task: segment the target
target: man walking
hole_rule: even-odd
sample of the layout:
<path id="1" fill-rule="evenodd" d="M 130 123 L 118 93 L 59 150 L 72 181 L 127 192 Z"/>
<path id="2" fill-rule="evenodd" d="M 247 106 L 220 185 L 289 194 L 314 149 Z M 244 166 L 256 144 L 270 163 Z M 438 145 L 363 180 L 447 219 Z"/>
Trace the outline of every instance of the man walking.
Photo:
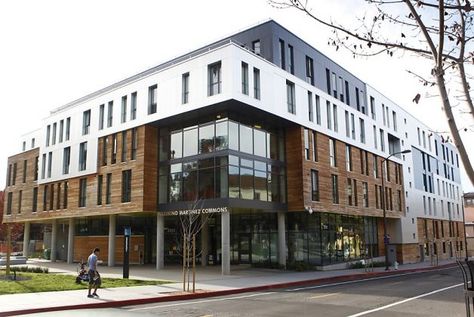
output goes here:
<path id="1" fill-rule="evenodd" d="M 89 277 L 88 298 L 99 297 L 97 294 L 97 289 L 99 286 L 99 279 L 100 281 L 98 270 L 97 272 L 97 267 L 98 255 L 100 251 L 100 249 L 96 247 L 88 258 L 88 266 L 89 270 L 88 273 Z M 91 291 L 94 286 L 94 291 L 91 295 Z"/>

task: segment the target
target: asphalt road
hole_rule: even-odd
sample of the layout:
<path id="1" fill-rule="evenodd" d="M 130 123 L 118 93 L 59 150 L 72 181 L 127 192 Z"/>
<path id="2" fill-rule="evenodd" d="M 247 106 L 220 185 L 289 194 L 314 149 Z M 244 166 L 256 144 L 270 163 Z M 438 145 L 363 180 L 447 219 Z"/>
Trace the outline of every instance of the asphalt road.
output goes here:
<path id="1" fill-rule="evenodd" d="M 326 317 L 339 316 L 353 317 L 364 316 L 382 316 L 386 317 L 399 316 L 465 316 L 465 307 L 460 275 L 457 268 L 434 272 L 404 275 L 396 277 L 371 280 L 353 283 L 343 283 L 324 286 L 293 288 L 197 300 L 164 303 L 130 307 L 125 307 L 119 310 L 129 313 L 162 316 L 272 316 L 322 316 Z"/>

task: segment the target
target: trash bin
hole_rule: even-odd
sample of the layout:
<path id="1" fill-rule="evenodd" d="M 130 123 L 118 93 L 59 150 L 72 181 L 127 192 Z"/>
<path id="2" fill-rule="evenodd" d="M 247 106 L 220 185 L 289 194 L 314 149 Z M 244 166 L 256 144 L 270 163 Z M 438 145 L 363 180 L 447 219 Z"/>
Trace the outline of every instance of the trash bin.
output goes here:
<path id="1" fill-rule="evenodd" d="M 43 254 L 44 259 L 49 260 L 50 260 L 51 252 L 51 250 L 49 249 L 44 249 Z"/>

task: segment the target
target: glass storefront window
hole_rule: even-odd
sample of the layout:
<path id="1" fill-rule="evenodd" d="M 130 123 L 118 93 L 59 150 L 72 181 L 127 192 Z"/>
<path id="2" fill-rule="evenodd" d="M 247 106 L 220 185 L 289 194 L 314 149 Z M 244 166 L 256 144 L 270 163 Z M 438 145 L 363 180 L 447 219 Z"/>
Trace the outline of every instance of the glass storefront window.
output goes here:
<path id="1" fill-rule="evenodd" d="M 177 159 L 182 157 L 182 132 L 173 132 L 171 135 L 170 154 L 170 158 L 173 159 Z"/>
<path id="2" fill-rule="evenodd" d="M 192 201 L 196 200 L 197 192 L 197 164 L 196 160 L 191 162 L 183 163 L 183 201 Z"/>
<path id="3" fill-rule="evenodd" d="M 239 172 L 239 168 L 240 167 L 236 166 L 229 165 L 229 174 L 228 178 L 229 184 L 229 198 L 240 198 L 240 191 Z"/>
<path id="4" fill-rule="evenodd" d="M 184 129 L 183 142 L 183 155 L 184 157 L 196 155 L 198 154 L 198 130 L 196 127 L 192 127 L 185 130 Z"/>
<path id="5" fill-rule="evenodd" d="M 268 200 L 267 195 L 267 181 L 266 183 L 267 177 L 266 172 L 255 170 L 255 199 L 257 200 L 266 201 Z"/>
<path id="6" fill-rule="evenodd" d="M 204 153 L 209 153 L 214 151 L 214 124 L 209 124 L 211 125 L 207 125 L 199 127 L 199 153 L 203 154 Z"/>
<path id="7" fill-rule="evenodd" d="M 252 154 L 253 154 L 253 143 L 252 128 L 244 125 L 240 125 L 240 134 L 239 132 L 240 140 L 240 151 L 245 153 Z"/>
<path id="8" fill-rule="evenodd" d="M 206 168 L 208 169 L 199 170 L 199 198 L 202 199 L 211 199 L 215 197 L 214 186 L 214 169 L 212 168 Z"/>
<path id="9" fill-rule="evenodd" d="M 266 133 L 263 131 L 257 129 L 253 129 L 254 135 L 253 133 L 254 147 L 254 155 L 265 157 L 267 153 L 266 148 Z"/>
<path id="10" fill-rule="evenodd" d="M 215 150 L 218 151 L 223 150 L 228 148 L 229 139 L 228 136 L 228 123 L 227 119 L 223 119 L 226 121 L 218 121 L 216 122 L 215 143 Z"/>
<path id="11" fill-rule="evenodd" d="M 231 121 L 229 121 L 229 129 L 228 133 L 229 143 L 229 149 L 238 151 L 239 149 L 239 124 L 235 122 Z"/>
<path id="12" fill-rule="evenodd" d="M 241 198 L 244 199 L 254 199 L 254 194 L 253 173 L 253 169 L 241 167 L 240 170 L 240 182 Z"/>

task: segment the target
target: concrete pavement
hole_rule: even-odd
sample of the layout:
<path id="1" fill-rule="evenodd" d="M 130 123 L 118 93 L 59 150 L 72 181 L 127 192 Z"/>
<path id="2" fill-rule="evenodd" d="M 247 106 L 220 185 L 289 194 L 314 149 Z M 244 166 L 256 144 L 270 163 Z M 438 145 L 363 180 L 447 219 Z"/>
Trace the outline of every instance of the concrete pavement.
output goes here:
<path id="1" fill-rule="evenodd" d="M 182 272 L 180 267 L 169 267 L 163 270 L 157 271 L 152 267 L 148 266 L 131 267 L 130 279 L 162 280 L 175 281 L 165 285 L 99 289 L 100 299 L 91 299 L 86 297 L 87 290 L 5 295 L 0 295 L 0 316 L 7 316 L 16 314 L 69 309 L 114 307 L 166 301 L 224 295 L 282 287 L 288 287 L 309 284 L 328 283 L 336 281 L 353 280 L 396 273 L 435 269 L 428 261 L 423 263 L 401 265 L 398 271 L 385 272 L 383 268 L 374 268 L 374 272 L 366 272 L 362 269 L 327 271 L 293 272 L 265 269 L 257 269 L 244 266 L 231 267 L 231 275 L 220 275 L 220 267 L 199 267 L 197 271 L 197 281 L 196 288 L 200 291 L 196 294 L 183 294 L 181 280 Z M 27 262 L 30 267 L 35 265 L 49 268 L 51 273 L 57 273 L 71 275 L 76 275 L 77 266 L 59 262 L 53 263 L 46 261 L 35 260 Z M 102 276 L 120 278 L 122 273 L 122 267 L 99 267 Z M 440 261 L 439 267 L 453 265 L 455 261 Z M 73 276 L 70 283 L 74 283 Z"/>

